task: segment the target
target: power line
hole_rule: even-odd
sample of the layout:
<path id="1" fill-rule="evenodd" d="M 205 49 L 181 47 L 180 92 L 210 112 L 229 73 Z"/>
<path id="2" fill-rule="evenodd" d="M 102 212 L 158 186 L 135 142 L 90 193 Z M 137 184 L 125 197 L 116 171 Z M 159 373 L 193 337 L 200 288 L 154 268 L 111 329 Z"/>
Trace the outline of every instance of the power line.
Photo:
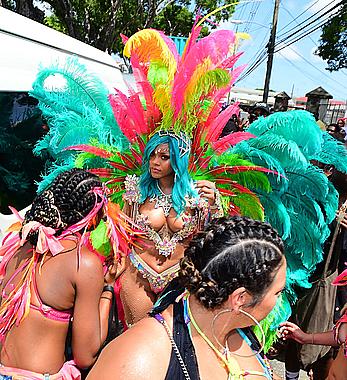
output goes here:
<path id="1" fill-rule="evenodd" d="M 277 52 L 283 49 L 287 46 L 289 46 L 296 42 L 300 40 L 317 30 L 324 26 L 329 20 L 330 19 L 325 19 L 324 21 L 308 30 L 307 31 L 301 30 L 294 34 L 301 32 L 301 33 L 297 38 L 293 33 L 292 37 L 294 37 L 293 39 L 288 41 L 288 38 L 283 39 L 275 44 L 277 45 L 275 46 L 279 46 L 282 45 L 285 41 L 285 44 L 274 52 Z"/>
<path id="2" fill-rule="evenodd" d="M 240 76 L 236 82 L 238 82 L 244 79 L 259 67 L 265 60 L 267 56 L 265 47 L 263 50 L 264 51 L 259 53 L 257 58 L 255 61 L 247 71 L 241 76 Z M 275 50 L 275 54 L 276 53 L 280 51 L 294 43 L 302 39 L 316 30 L 323 26 L 327 21 L 328 20 L 324 20 L 321 24 L 317 25 L 309 30 L 302 33 L 295 39 L 291 41 L 287 41 L 285 45 Z M 274 46 L 278 46 L 284 42 L 285 41 L 281 41 Z M 296 32 L 299 33 L 300 31 Z"/>
<path id="3" fill-rule="evenodd" d="M 300 26 L 301 27 L 297 30 L 288 35 L 288 33 L 289 33 L 297 27 L 293 28 L 278 38 L 281 38 L 282 36 L 282 42 L 287 39 L 292 37 L 293 36 L 306 28 L 322 18 L 338 7 L 343 4 L 345 0 L 342 0 L 337 4 L 330 8 L 321 15 L 316 18 L 308 23 L 308 24 Z M 312 16 L 311 17 L 304 21 L 304 23 L 309 20 Z M 330 16 L 329 14 L 328 19 Z"/>
<path id="4" fill-rule="evenodd" d="M 316 22 L 321 19 L 333 10 L 340 6 L 344 2 L 342 1 L 336 4 L 321 15 L 307 24 L 301 27 L 290 35 L 285 37 L 281 40 L 276 42 L 275 46 L 277 46 L 275 53 L 280 51 L 298 41 L 304 38 L 323 26 L 330 20 L 330 15 L 322 20 L 320 23 L 312 26 L 307 31 L 305 29 Z M 240 76 L 236 82 L 239 82 L 243 80 L 253 72 L 265 61 L 266 57 L 266 46 L 265 48 L 260 49 L 252 63 L 248 68 L 245 73 Z M 327 78 L 331 80 L 333 79 L 329 77 L 324 72 L 317 68 L 310 62 L 304 57 L 298 53 L 308 64 L 312 66 Z M 312 18 L 312 16 L 304 21 L 305 22 Z M 296 19 L 291 15 L 293 18 L 292 22 Z M 323 9 L 316 13 L 319 14 Z M 285 42 L 284 46 L 280 45 Z M 312 7 L 317 1 L 311 5 Z M 287 33 L 294 29 L 293 27 L 291 30 L 287 32 Z M 305 10 L 307 11 L 310 7 Z M 291 37 L 292 39 L 288 41 Z M 291 64 L 295 66 L 292 62 Z M 306 12 L 302 12 L 302 14 Z M 346 75 L 345 73 L 342 74 Z"/>
<path id="5" fill-rule="evenodd" d="M 283 9 L 291 16 L 293 20 L 291 21 L 295 21 L 297 25 L 300 25 L 296 18 L 292 15 L 290 11 L 283 6 L 285 5 L 282 5 L 282 9 Z M 310 37 L 309 38 L 313 43 L 314 45 L 318 47 L 317 43 Z"/>
<path id="6" fill-rule="evenodd" d="M 300 67 L 299 67 L 290 60 L 280 53 L 283 59 L 284 59 L 302 74 L 307 78 L 316 84 L 317 84 L 317 82 L 329 87 L 338 92 L 342 91 L 333 87 L 327 83 L 323 82 L 322 81 L 321 79 L 317 80 L 317 78 L 312 77 L 311 74 L 307 73 L 308 72 L 302 69 L 304 68 Z"/>
<path id="7" fill-rule="evenodd" d="M 335 80 L 330 77 L 323 71 L 317 67 L 313 64 L 301 54 L 298 52 L 294 52 L 297 54 L 308 64 L 312 67 L 317 71 L 328 79 L 335 82 Z M 345 88 L 345 86 L 341 86 L 344 88 Z"/>
<path id="8" fill-rule="evenodd" d="M 321 0 L 317 0 L 313 3 L 302 12 L 296 17 L 298 19 L 299 18 L 311 8 Z M 280 32 L 282 31 L 287 27 L 292 24 L 294 20 L 292 20 L 281 29 Z M 283 4 L 282 5 L 283 7 Z"/>

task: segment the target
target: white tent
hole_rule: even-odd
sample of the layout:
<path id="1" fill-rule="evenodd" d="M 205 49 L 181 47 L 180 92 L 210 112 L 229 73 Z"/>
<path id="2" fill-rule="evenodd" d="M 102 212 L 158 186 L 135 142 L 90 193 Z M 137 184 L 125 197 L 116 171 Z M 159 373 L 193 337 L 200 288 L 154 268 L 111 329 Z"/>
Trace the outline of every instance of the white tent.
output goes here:
<path id="1" fill-rule="evenodd" d="M 66 35 L 32 20 L 15 13 L 0 6 L 0 91 L 29 91 L 34 81 L 40 64 L 46 67 L 57 62 L 64 63 L 67 57 L 73 55 L 77 55 L 80 62 L 87 66 L 90 72 L 97 74 L 111 90 L 116 86 L 120 89 L 125 90 L 125 86 L 122 75 L 113 58 L 108 54 Z"/>

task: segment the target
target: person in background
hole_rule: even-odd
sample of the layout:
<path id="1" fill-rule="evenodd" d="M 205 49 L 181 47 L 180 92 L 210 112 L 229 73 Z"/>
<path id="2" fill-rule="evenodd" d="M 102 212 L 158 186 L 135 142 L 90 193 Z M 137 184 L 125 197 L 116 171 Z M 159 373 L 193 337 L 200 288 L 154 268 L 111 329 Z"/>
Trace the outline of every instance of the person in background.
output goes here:
<path id="1" fill-rule="evenodd" d="M 345 132 L 343 128 L 342 128 L 337 124 L 332 123 L 334 124 L 329 124 L 326 130 L 329 134 L 337 140 L 343 142 L 344 142 L 345 138 Z"/>
<path id="2" fill-rule="evenodd" d="M 257 103 L 253 106 L 249 119 L 249 124 L 250 124 L 255 121 L 260 117 L 265 117 L 269 116 L 270 112 L 269 106 L 265 103 Z"/>
<path id="3" fill-rule="evenodd" d="M 107 335 L 109 313 L 111 308 L 116 270 L 116 265 L 111 262 L 105 276 L 100 259 L 83 245 L 86 230 L 93 227 L 104 215 L 106 200 L 101 183 L 97 176 L 80 169 L 73 169 L 61 173 L 48 188 L 36 197 L 23 220 L 18 216 L 19 222 L 10 228 L 10 232 L 4 239 L 0 254 L 3 258 L 0 264 L 0 380 L 22 379 L 48 379 L 61 380 L 80 379 L 80 372 L 77 367 L 86 368 L 93 364 Z M 74 361 L 65 362 L 64 351 L 70 323 L 72 323 L 72 348 Z"/>
<path id="4" fill-rule="evenodd" d="M 344 138 L 345 142 L 347 140 L 346 136 L 347 132 L 347 127 L 345 125 L 345 120 L 343 119 L 338 119 L 337 124 L 342 130 L 343 128 L 344 133 L 342 132 L 344 134 Z"/>
<path id="5" fill-rule="evenodd" d="M 347 335 L 347 303 L 341 311 L 341 318 L 335 326 L 334 330 L 323 332 L 312 333 L 308 334 L 301 330 L 296 324 L 289 322 L 282 323 L 280 329 L 280 333 L 284 339 L 291 339 L 303 345 L 309 344 L 316 345 L 335 346 L 340 347 L 338 354 L 332 365 L 326 378 L 326 380 L 345 380 L 347 373 L 347 353 L 346 349 Z M 346 282 L 347 276 L 347 269 L 343 276 L 345 277 L 344 281 Z"/>
<path id="6" fill-rule="evenodd" d="M 240 131 L 239 128 L 239 122 L 238 118 L 236 114 L 233 114 L 231 118 L 229 119 L 227 123 L 223 129 L 221 134 L 219 138 L 221 138 L 230 134 L 231 133 L 237 132 Z"/>
<path id="7" fill-rule="evenodd" d="M 250 327 L 256 325 L 272 310 L 285 285 L 286 279 L 286 262 L 283 250 L 283 243 L 278 234 L 269 224 L 243 217 L 236 216 L 214 220 L 205 230 L 195 235 L 180 263 L 181 268 L 178 279 L 174 280 L 164 292 L 150 313 L 150 318 L 143 319 L 112 342 L 103 350 L 97 362 L 86 379 L 90 380 L 119 379 L 125 380 L 140 379 L 146 380 L 224 379 L 275 379 L 270 365 L 262 352 L 265 336 L 259 344 Z"/>

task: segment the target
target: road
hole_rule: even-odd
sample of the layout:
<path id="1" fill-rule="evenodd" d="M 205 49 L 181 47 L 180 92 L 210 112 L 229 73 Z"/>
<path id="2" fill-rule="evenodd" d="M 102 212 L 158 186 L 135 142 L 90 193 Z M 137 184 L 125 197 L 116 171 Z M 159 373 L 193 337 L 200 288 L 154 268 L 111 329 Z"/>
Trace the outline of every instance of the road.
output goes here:
<path id="1" fill-rule="evenodd" d="M 271 360 L 271 364 L 275 373 L 279 375 L 282 379 L 285 379 L 285 374 L 284 363 L 281 362 L 276 360 Z M 308 380 L 309 378 L 306 373 L 307 372 L 301 371 L 300 370 L 300 375 L 299 379 L 302 380 Z"/>

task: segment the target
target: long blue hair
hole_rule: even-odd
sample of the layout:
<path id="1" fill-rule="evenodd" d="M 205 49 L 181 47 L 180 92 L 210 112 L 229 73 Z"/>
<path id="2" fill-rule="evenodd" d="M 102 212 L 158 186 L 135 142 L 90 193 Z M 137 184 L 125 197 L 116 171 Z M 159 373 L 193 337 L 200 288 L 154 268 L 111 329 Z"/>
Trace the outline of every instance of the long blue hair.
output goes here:
<path id="1" fill-rule="evenodd" d="M 150 174 L 149 161 L 151 153 L 153 152 L 158 145 L 167 143 L 169 145 L 170 157 L 170 163 L 175 175 L 174 183 L 172 191 L 172 197 L 173 207 L 177 214 L 177 215 L 181 215 L 186 207 L 186 202 L 185 197 L 198 197 L 197 191 L 195 190 L 193 181 L 188 172 L 189 154 L 189 150 L 182 156 L 180 156 L 179 136 L 164 135 L 157 133 L 151 137 L 146 146 L 143 157 L 142 166 L 142 173 L 139 184 L 141 196 L 140 203 L 142 203 L 148 198 L 161 195 L 158 186 L 158 180 L 154 179 Z"/>

